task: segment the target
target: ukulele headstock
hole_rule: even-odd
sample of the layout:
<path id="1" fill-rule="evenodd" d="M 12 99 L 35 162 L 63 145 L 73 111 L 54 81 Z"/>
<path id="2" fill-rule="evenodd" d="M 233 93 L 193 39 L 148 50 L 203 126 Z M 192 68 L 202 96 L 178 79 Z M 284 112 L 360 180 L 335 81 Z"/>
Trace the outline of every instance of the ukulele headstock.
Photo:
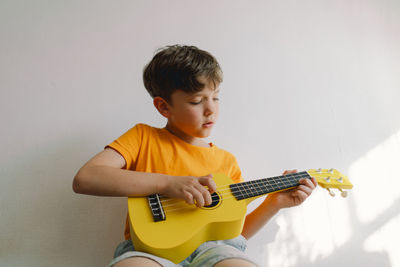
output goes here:
<path id="1" fill-rule="evenodd" d="M 310 176 L 315 178 L 319 185 L 324 188 L 328 190 L 328 191 L 331 196 L 335 196 L 334 192 L 330 190 L 331 188 L 338 189 L 341 193 L 342 198 L 347 196 L 347 191 L 342 190 L 345 189 L 350 189 L 354 186 L 352 184 L 347 177 L 335 169 L 311 169 L 307 171 Z"/>

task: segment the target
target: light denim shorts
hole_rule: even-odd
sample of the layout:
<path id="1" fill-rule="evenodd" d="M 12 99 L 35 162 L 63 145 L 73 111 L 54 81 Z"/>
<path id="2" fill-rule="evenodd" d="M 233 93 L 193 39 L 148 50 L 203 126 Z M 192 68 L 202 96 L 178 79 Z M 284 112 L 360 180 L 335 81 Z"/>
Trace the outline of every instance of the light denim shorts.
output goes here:
<path id="1" fill-rule="evenodd" d="M 258 265 L 248 257 L 244 252 L 246 248 L 246 239 L 241 235 L 233 239 L 214 241 L 208 241 L 202 244 L 190 255 L 180 263 L 176 264 L 164 258 L 159 257 L 143 252 L 135 251 L 131 240 L 126 240 L 119 244 L 116 249 L 114 254 L 114 258 L 108 266 L 111 267 L 115 264 L 127 258 L 140 256 L 151 259 L 165 267 L 184 267 L 188 266 L 193 267 L 210 267 L 223 260 L 235 258 L 245 260 L 254 264 Z"/>

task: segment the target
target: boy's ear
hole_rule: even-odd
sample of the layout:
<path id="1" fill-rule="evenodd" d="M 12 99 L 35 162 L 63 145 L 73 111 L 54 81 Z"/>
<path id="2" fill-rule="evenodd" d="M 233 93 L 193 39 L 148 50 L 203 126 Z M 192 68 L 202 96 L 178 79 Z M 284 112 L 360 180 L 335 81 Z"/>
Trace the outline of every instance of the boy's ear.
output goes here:
<path id="1" fill-rule="evenodd" d="M 153 102 L 153 104 L 160 114 L 166 118 L 169 118 L 170 116 L 169 105 L 167 102 L 167 101 L 160 97 L 154 97 Z"/>

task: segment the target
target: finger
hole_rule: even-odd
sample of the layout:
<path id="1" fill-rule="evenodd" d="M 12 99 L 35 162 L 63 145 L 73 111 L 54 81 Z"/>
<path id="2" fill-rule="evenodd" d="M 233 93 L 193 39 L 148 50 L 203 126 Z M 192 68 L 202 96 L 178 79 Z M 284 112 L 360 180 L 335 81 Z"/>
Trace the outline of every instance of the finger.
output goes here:
<path id="1" fill-rule="evenodd" d="M 206 205 L 210 205 L 212 201 L 211 195 L 210 193 L 203 185 L 199 184 L 196 188 L 202 195 L 203 201 L 204 199 L 204 204 Z"/>
<path id="2" fill-rule="evenodd" d="M 286 170 L 283 172 L 283 176 L 284 175 L 290 174 L 297 173 L 297 172 L 296 168 L 295 170 Z"/>
<path id="3" fill-rule="evenodd" d="M 314 187 L 317 187 L 317 183 L 318 184 L 315 177 L 313 177 L 311 178 L 313 185 L 314 183 Z"/>
<path id="4" fill-rule="evenodd" d="M 311 179 L 303 178 L 299 180 L 299 183 L 304 185 L 312 189 L 314 189 L 316 187 L 315 180 L 316 179 Z"/>
<path id="5" fill-rule="evenodd" d="M 312 191 L 314 190 L 312 189 L 311 188 L 304 185 L 299 185 L 296 189 L 295 191 L 300 191 L 304 192 L 307 196 L 311 195 Z"/>
<path id="6" fill-rule="evenodd" d="M 301 202 L 303 202 L 308 196 L 305 192 L 300 190 L 297 190 L 293 192 L 292 195 L 292 196 L 296 198 Z"/>
<path id="7" fill-rule="evenodd" d="M 206 190 L 202 192 L 203 198 L 205 202 L 205 206 L 206 204 L 207 206 L 212 204 L 212 198 L 210 192 L 207 190 Z"/>
<path id="8" fill-rule="evenodd" d="M 199 181 L 201 185 L 209 187 L 208 188 L 208 190 L 211 194 L 216 191 L 216 185 L 213 179 L 213 178 L 212 174 L 208 174 L 210 175 L 204 176 L 199 178 Z"/>
<path id="9" fill-rule="evenodd" d="M 188 192 L 184 192 L 184 200 L 190 205 L 194 204 L 193 194 L 192 196 L 192 194 Z"/>
<path id="10" fill-rule="evenodd" d="M 217 187 L 215 181 L 214 182 L 213 177 L 210 173 L 209 177 L 210 175 L 209 184 L 207 186 L 208 188 L 208 192 L 209 190 L 210 194 L 214 193 L 217 189 Z"/>
<path id="11" fill-rule="evenodd" d="M 193 188 L 191 192 L 192 196 L 193 196 L 195 205 L 199 207 L 203 207 L 204 205 L 204 201 L 205 203 L 203 195 L 200 191 L 195 188 Z"/>

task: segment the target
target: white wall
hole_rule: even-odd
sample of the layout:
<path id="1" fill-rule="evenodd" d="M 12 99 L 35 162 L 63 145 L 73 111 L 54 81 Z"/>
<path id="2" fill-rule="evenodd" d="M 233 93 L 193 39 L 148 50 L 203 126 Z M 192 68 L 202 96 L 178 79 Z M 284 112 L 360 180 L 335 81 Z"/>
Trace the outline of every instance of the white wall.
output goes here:
<path id="1" fill-rule="evenodd" d="M 165 123 L 155 111 L 141 81 L 142 68 L 151 58 L 155 49 L 168 44 L 193 44 L 214 54 L 220 62 L 225 75 L 222 91 L 220 121 L 212 137 L 212 141 L 236 154 L 246 179 L 278 175 L 285 169 L 304 169 L 322 167 L 334 167 L 349 175 L 355 187 L 347 199 L 333 198 L 319 188 L 303 206 L 281 212 L 249 244 L 249 254 L 266 266 L 400 266 L 400 256 L 395 250 L 399 247 L 400 198 L 397 168 L 400 157 L 400 18 L 399 1 L 209 1 L 8 1 L 0 2 L 0 116 L 1 122 L 0 191 L 0 266 L 105 266 L 111 258 L 114 248 L 121 239 L 126 210 L 125 199 L 77 195 L 72 192 L 71 183 L 76 171 L 92 156 L 134 124 L 144 122 L 161 127 Z"/>

